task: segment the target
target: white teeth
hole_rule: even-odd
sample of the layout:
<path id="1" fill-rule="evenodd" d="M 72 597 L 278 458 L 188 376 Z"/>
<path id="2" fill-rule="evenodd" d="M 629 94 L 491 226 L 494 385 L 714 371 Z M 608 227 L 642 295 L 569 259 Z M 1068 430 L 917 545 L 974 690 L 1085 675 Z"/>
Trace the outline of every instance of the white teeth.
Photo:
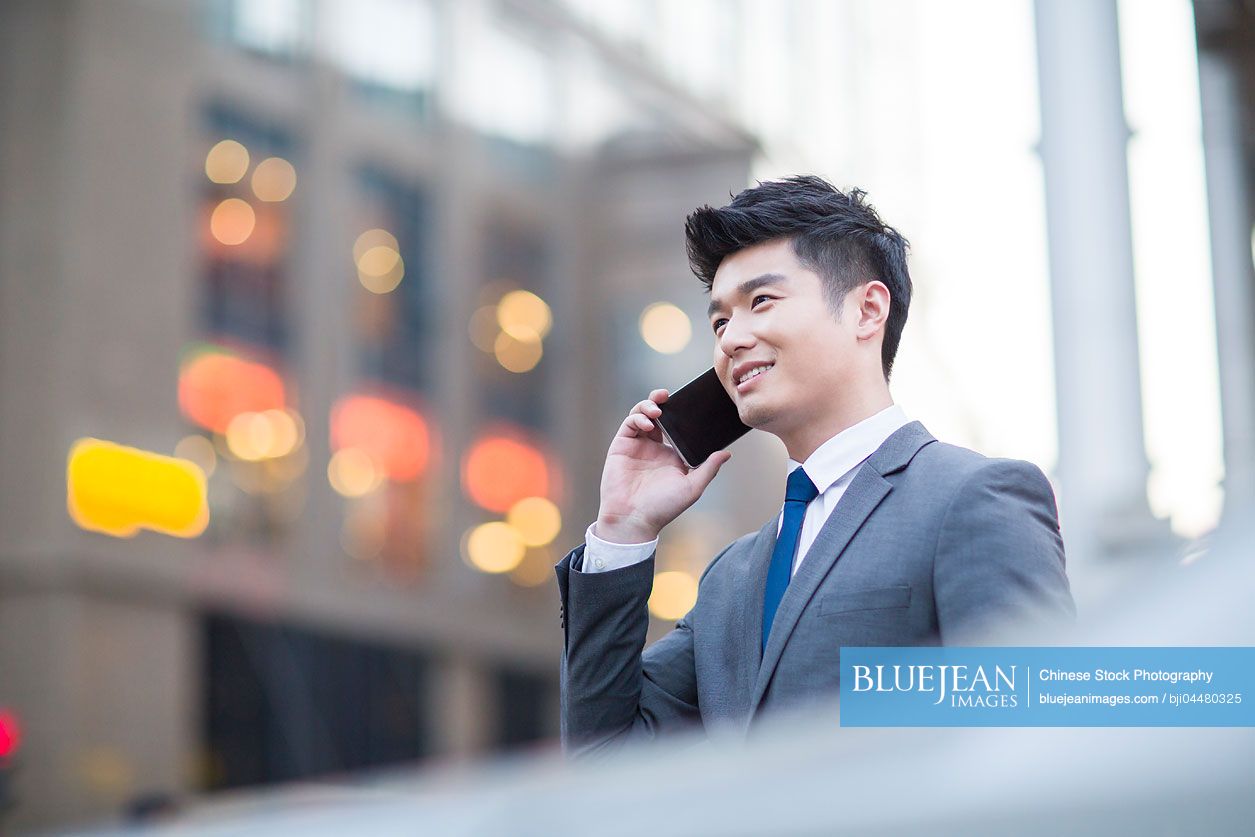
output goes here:
<path id="1" fill-rule="evenodd" d="M 738 379 L 738 385 L 743 383 L 770 369 L 773 364 L 769 364 L 762 366 L 756 367 Z"/>

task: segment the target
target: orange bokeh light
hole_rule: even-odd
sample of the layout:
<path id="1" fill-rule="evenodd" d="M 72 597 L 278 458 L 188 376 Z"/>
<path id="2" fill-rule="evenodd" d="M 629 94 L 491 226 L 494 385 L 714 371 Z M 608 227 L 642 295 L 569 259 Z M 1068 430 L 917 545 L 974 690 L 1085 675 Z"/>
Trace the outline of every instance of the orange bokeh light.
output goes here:
<path id="1" fill-rule="evenodd" d="M 200 426 L 224 435 L 232 419 L 243 412 L 258 412 L 285 407 L 285 388 L 280 375 L 268 366 L 238 357 L 213 347 L 190 355 L 185 359 L 180 370 L 178 394 L 180 408 L 188 419 Z"/>
<path id="2" fill-rule="evenodd" d="M 517 431 L 508 427 L 497 427 L 484 434 L 472 445 L 463 462 L 462 473 L 463 489 L 472 501 L 483 508 L 498 513 L 505 513 L 518 501 L 527 497 L 550 496 L 556 481 L 542 451 Z"/>
<path id="3" fill-rule="evenodd" d="M 252 235 L 256 224 L 256 212 L 249 203 L 239 198 L 228 198 L 221 201 L 213 210 L 210 217 L 210 233 L 221 243 L 228 246 L 240 245 Z"/>
<path id="4" fill-rule="evenodd" d="M 432 443 L 428 422 L 419 411 L 382 397 L 356 394 L 341 399 L 333 408 L 331 418 L 331 443 L 333 450 L 356 449 L 366 452 L 382 468 L 391 480 L 401 482 L 413 481 L 424 473 L 431 457 Z"/>
<path id="5" fill-rule="evenodd" d="M 202 205 L 201 244 L 204 251 L 215 258 L 244 262 L 264 267 L 277 261 L 283 254 L 287 246 L 288 230 L 283 207 L 263 204 L 254 209 L 254 224 L 250 235 L 243 241 L 237 244 L 226 244 L 216 237 L 211 225 L 214 210 L 219 205 L 211 200 Z"/>

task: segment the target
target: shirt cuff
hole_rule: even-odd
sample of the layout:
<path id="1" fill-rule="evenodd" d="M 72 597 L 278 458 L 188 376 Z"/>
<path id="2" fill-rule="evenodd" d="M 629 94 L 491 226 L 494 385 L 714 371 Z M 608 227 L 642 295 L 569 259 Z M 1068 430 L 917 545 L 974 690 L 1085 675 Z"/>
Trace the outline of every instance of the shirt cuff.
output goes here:
<path id="1" fill-rule="evenodd" d="M 656 550 L 658 539 L 640 544 L 622 544 L 612 543 L 601 539 L 594 534 L 595 523 L 589 526 L 586 532 L 585 547 L 582 564 L 577 570 L 586 573 L 605 572 L 624 568 L 647 560 Z"/>

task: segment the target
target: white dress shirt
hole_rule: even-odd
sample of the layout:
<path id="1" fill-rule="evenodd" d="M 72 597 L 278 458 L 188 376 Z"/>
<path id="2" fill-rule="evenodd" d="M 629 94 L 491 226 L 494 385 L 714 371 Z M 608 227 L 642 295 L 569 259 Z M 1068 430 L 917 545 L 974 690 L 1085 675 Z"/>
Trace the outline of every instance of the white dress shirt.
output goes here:
<path id="1" fill-rule="evenodd" d="M 867 458 L 879 448 L 889 436 L 910 421 L 898 405 L 891 405 L 880 412 L 842 431 L 818 447 L 805 462 L 788 461 L 788 473 L 802 466 L 820 493 L 807 507 L 793 568 L 795 573 L 830 515 Z M 595 523 L 587 527 L 584 558 L 580 571 L 592 573 L 623 568 L 647 559 L 656 550 L 658 539 L 640 544 L 616 544 L 599 539 L 594 532 Z M 782 522 L 782 514 L 778 522 L 778 532 Z"/>

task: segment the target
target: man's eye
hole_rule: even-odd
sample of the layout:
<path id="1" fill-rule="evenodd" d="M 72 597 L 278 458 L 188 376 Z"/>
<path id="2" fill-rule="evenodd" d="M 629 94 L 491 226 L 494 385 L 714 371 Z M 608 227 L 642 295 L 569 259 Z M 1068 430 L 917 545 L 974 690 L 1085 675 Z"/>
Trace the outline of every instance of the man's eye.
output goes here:
<path id="1" fill-rule="evenodd" d="M 717 333 L 727 322 L 727 320 L 722 318 L 713 322 L 712 325 L 713 330 Z"/>
<path id="2" fill-rule="evenodd" d="M 766 294 L 755 296 L 751 303 L 751 307 L 756 307 L 760 300 L 771 300 L 774 298 Z"/>

